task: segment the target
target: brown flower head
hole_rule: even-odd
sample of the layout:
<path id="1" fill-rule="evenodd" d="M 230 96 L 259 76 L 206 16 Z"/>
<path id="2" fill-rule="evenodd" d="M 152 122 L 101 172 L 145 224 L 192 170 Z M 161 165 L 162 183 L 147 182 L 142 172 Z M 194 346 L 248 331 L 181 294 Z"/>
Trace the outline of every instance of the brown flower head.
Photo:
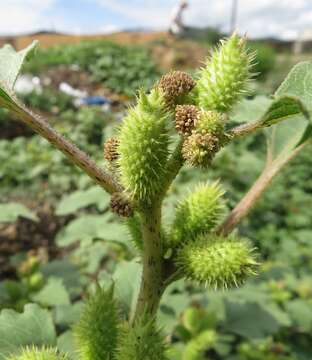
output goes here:
<path id="1" fill-rule="evenodd" d="M 192 105 L 177 105 L 176 107 L 175 118 L 175 122 L 176 128 L 178 132 L 184 135 L 190 135 L 195 126 L 195 125 L 199 119 L 200 113 L 199 109 L 196 106 Z"/>
<path id="2" fill-rule="evenodd" d="M 177 103 L 179 97 L 186 95 L 195 87 L 195 83 L 191 76 L 184 72 L 180 71 L 172 71 L 162 77 L 159 82 L 158 85 L 164 94 L 167 103 L 170 104 Z"/>
<path id="3" fill-rule="evenodd" d="M 111 163 L 115 162 L 118 158 L 119 155 L 118 154 L 117 147 L 118 149 L 119 142 L 117 137 L 111 137 L 105 142 L 104 147 L 104 157 L 107 161 Z"/>
<path id="4" fill-rule="evenodd" d="M 131 217 L 133 214 L 133 208 L 130 202 L 126 196 L 125 194 L 119 193 L 114 193 L 111 197 L 110 203 L 111 211 L 122 217 Z"/>

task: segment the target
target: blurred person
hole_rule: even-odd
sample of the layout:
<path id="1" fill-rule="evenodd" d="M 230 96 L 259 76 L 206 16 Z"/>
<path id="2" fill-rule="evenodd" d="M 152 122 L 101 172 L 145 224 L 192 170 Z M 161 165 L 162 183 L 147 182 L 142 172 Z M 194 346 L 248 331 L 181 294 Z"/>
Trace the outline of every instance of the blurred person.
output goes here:
<path id="1" fill-rule="evenodd" d="M 183 14 L 185 10 L 186 10 L 188 6 L 188 2 L 185 0 L 181 0 L 180 2 L 172 11 L 171 19 L 169 29 L 169 33 L 175 35 L 179 36 L 183 34 L 186 28 L 183 21 Z"/>

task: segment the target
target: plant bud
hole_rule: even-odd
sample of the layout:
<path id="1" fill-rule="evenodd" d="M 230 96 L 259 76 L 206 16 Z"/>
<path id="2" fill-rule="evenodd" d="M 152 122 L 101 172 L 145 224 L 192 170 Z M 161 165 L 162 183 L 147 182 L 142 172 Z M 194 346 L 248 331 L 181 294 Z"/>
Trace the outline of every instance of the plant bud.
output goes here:
<path id="1" fill-rule="evenodd" d="M 224 289 L 241 285 L 250 275 L 254 275 L 256 266 L 258 265 L 253 254 L 254 249 L 249 246 L 247 242 L 231 237 L 226 238 L 221 236 L 205 234 L 207 235 L 200 235 L 195 241 L 187 243 L 177 251 L 176 264 L 181 273 L 188 278 L 215 289 Z"/>
<path id="2" fill-rule="evenodd" d="M 246 48 L 246 39 L 240 39 L 238 35 L 234 34 L 227 40 L 223 40 L 218 50 L 214 52 L 204 68 L 200 72 L 195 93 L 198 105 L 205 110 L 215 110 L 223 112 L 229 112 L 232 107 L 246 91 L 248 83 L 252 75 L 251 72 L 252 63 L 254 58 L 254 54 L 249 54 Z"/>
<path id="3" fill-rule="evenodd" d="M 210 184 L 200 184 L 184 199 L 180 202 L 177 208 L 170 238 L 173 247 L 189 241 L 193 241 L 200 234 L 209 232 L 216 226 L 222 215 L 224 210 L 224 205 L 222 199 L 224 192 L 221 188 L 218 182 Z"/>
<path id="4" fill-rule="evenodd" d="M 199 167 L 206 168 L 210 166 L 213 159 L 216 153 L 220 150 L 221 146 L 220 142 L 218 137 L 208 133 L 208 134 L 193 133 L 193 134 L 185 139 L 183 144 L 182 151 L 182 155 L 185 161 L 190 165 L 195 167 Z"/>
<path id="5" fill-rule="evenodd" d="M 111 163 L 115 162 L 118 158 L 118 146 L 119 142 L 117 137 L 111 137 L 105 142 L 104 147 L 104 158 L 110 163 Z"/>
<path id="6" fill-rule="evenodd" d="M 133 214 L 133 209 L 132 205 L 128 199 L 127 198 L 125 194 L 121 193 L 114 193 L 111 197 L 110 204 L 111 210 L 119 216 L 128 218 L 132 216 Z"/>
<path id="7" fill-rule="evenodd" d="M 184 72 L 180 71 L 171 71 L 160 79 L 158 86 L 164 94 L 167 104 L 172 105 L 180 102 L 178 101 L 189 93 L 194 87 L 195 83 L 191 76 Z"/>
<path id="8" fill-rule="evenodd" d="M 197 121 L 196 124 L 194 131 L 197 133 L 204 134 L 210 134 L 215 136 L 221 139 L 224 135 L 225 130 L 224 129 L 224 119 L 223 114 L 220 113 L 215 111 L 201 111 Z"/>
<path id="9" fill-rule="evenodd" d="M 195 125 L 198 121 L 200 116 L 200 112 L 198 108 L 196 106 L 192 105 L 177 105 L 176 107 L 175 118 L 175 123 L 177 131 L 181 134 L 186 135 L 190 135 L 195 126 Z"/>
<path id="10" fill-rule="evenodd" d="M 149 95 L 146 95 L 142 92 L 140 93 L 137 106 L 130 110 L 121 127 L 120 131 L 118 151 L 119 155 L 118 163 L 119 167 L 121 183 L 132 198 L 140 202 L 150 203 L 157 194 L 163 184 L 167 160 L 169 153 L 169 134 L 168 127 L 170 115 L 167 111 L 163 95 L 159 89 L 153 89 Z"/>

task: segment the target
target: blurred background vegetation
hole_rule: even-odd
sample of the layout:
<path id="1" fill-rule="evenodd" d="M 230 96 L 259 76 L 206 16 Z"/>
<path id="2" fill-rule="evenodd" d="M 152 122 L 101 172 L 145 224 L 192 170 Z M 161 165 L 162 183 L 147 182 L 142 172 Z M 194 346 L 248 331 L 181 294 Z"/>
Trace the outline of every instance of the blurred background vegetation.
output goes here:
<path id="1" fill-rule="evenodd" d="M 11 308 L 21 312 L 25 304 L 34 302 L 49 310 L 57 330 L 59 348 L 68 352 L 75 359 L 71 326 L 77 320 L 86 294 L 96 283 L 96 278 L 104 287 L 116 280 L 116 291 L 125 309 L 131 308 L 138 289 L 140 266 L 124 225 L 108 211 L 109 196 L 96 186 L 44 140 L 16 121 L 5 110 L 0 110 L 0 308 Z M 252 240 L 262 257 L 262 265 L 258 276 L 243 287 L 226 292 L 215 292 L 194 288 L 191 283 L 178 282 L 169 287 L 162 301 L 159 313 L 159 321 L 169 341 L 173 344 L 172 359 L 193 360 L 209 359 L 250 360 L 310 360 L 312 351 L 312 219 L 311 215 L 312 193 L 312 160 L 310 147 L 298 157 L 279 175 L 251 215 L 241 225 L 239 231 Z M 193 74 L 210 50 L 222 36 L 218 31 L 210 29 L 205 32 L 189 32 L 185 39 L 176 39 L 162 34 L 134 45 L 108 40 L 90 40 L 75 44 L 49 46 L 38 51 L 34 59 L 28 62 L 23 71 L 31 78 L 35 77 L 40 86 L 20 95 L 31 108 L 48 118 L 51 124 L 95 158 L 99 164 L 104 163 L 102 152 L 103 143 L 111 135 L 135 97 L 138 88 L 149 89 L 161 74 L 173 68 L 185 70 Z M 261 132 L 242 140 L 234 142 L 218 155 L 210 172 L 184 169 L 172 187 L 164 211 L 165 221 L 170 223 L 175 205 L 181 196 L 200 180 L 220 179 L 227 194 L 227 206 L 229 211 L 250 187 L 262 170 L 265 159 L 265 136 Z M 271 43 L 249 42 L 250 51 L 257 51 L 256 79 L 252 85 L 250 98 L 259 106 L 277 87 L 294 64 L 309 57 L 309 53 L 294 56 L 289 48 L 282 49 Z M 64 82 L 74 88 L 105 100 L 104 106 L 75 104 L 72 96 L 59 90 L 60 84 Z M 242 121 L 239 108 L 232 118 L 238 122 Z"/>

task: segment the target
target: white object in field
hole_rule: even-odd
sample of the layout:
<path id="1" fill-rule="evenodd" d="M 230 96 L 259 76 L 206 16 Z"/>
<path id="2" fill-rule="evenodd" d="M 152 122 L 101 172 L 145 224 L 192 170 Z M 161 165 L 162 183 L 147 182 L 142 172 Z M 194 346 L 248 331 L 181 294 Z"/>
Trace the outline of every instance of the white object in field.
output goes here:
<path id="1" fill-rule="evenodd" d="M 72 86 L 65 82 L 62 82 L 59 86 L 59 90 L 68 95 L 77 98 L 82 98 L 87 96 L 88 95 L 87 92 L 76 89 L 75 90 Z"/>
<path id="2" fill-rule="evenodd" d="M 187 2 L 183 0 L 184 1 L 180 1 L 179 5 L 176 6 L 172 11 L 169 29 L 172 34 L 178 35 L 182 33 L 184 29 L 183 14 L 183 13 L 186 9 L 188 7 L 188 3 Z"/>
<path id="3" fill-rule="evenodd" d="M 299 54 L 302 53 L 306 45 L 309 44 L 310 44 L 311 47 L 312 39 L 312 28 L 306 28 L 306 29 L 299 33 L 299 34 L 295 42 L 294 43 L 294 52 L 295 54 Z"/>
<path id="4" fill-rule="evenodd" d="M 30 75 L 24 74 L 26 75 L 21 75 L 17 80 L 14 87 L 16 92 L 20 94 L 26 95 L 35 91 L 39 93 L 42 91 L 41 83 L 39 77 L 34 77 Z"/>

